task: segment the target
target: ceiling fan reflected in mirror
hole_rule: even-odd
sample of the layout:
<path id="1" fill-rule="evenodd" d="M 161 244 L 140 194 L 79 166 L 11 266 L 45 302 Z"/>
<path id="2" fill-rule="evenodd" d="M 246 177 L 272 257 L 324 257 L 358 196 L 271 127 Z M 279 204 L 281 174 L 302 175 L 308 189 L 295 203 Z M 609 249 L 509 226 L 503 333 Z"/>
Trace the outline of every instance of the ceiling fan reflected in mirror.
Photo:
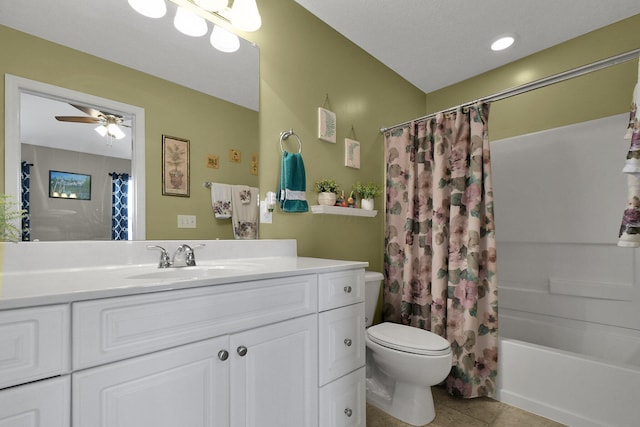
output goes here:
<path id="1" fill-rule="evenodd" d="M 95 131 L 104 137 L 108 137 L 110 140 L 114 138 L 119 140 L 127 136 L 120 126 L 131 127 L 125 124 L 123 116 L 117 114 L 101 111 L 93 108 L 72 104 L 68 104 L 87 114 L 89 116 L 55 116 L 56 120 L 64 122 L 95 124 L 99 124 L 95 129 Z"/>

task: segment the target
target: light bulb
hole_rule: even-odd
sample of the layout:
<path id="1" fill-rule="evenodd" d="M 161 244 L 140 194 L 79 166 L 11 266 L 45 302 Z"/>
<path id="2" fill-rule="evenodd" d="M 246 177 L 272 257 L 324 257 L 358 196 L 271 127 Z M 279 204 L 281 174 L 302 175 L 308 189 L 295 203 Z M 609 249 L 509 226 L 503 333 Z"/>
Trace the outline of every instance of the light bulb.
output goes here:
<path id="1" fill-rule="evenodd" d="M 128 0 L 129 5 L 137 12 L 147 17 L 152 18 L 159 18 L 163 17 L 166 13 L 167 9 L 164 0 Z"/>
<path id="2" fill-rule="evenodd" d="M 258 30 L 261 26 L 261 18 L 255 0 L 234 0 L 231 10 L 231 21 L 234 26 L 243 31 L 250 32 Z"/>
<path id="3" fill-rule="evenodd" d="M 235 52 L 240 48 L 240 42 L 238 36 L 217 25 L 214 25 L 211 35 L 210 40 L 211 45 L 218 50 L 222 52 L 229 53 Z"/>
<path id="4" fill-rule="evenodd" d="M 117 139 L 123 139 L 126 135 L 115 123 L 111 123 L 107 125 L 107 132 L 112 136 Z"/>
<path id="5" fill-rule="evenodd" d="M 96 126 L 95 130 L 100 136 L 105 137 L 107 134 L 107 130 L 106 126 L 102 125 L 101 125 L 97 127 Z"/>
<path id="6" fill-rule="evenodd" d="M 196 5 L 197 5 L 203 9 L 212 12 L 216 12 L 223 9 L 227 6 L 228 2 L 227 0 L 194 0 Z"/>
<path id="7" fill-rule="evenodd" d="M 182 7 L 178 7 L 174 20 L 174 25 L 177 30 L 186 35 L 194 37 L 200 37 L 207 33 L 208 28 L 206 22 L 203 18 L 188 10 Z"/>

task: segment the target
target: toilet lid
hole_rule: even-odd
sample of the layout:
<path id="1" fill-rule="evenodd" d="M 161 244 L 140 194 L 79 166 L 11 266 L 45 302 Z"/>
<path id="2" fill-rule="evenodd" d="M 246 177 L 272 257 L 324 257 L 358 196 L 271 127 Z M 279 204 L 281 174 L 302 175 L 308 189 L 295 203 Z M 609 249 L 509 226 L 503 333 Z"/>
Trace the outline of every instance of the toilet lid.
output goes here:
<path id="1" fill-rule="evenodd" d="M 380 345 L 397 350 L 416 354 L 431 355 L 442 355 L 450 352 L 450 345 L 447 340 L 434 333 L 414 327 L 394 323 L 386 322 L 371 327 L 367 329 L 367 334 L 372 341 Z"/>

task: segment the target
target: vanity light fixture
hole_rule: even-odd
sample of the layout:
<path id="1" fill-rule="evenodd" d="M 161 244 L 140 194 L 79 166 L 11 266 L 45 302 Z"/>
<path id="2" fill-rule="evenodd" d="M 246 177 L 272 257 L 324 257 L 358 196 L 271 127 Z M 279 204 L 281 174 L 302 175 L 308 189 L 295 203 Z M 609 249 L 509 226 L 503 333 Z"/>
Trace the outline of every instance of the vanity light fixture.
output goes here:
<path id="1" fill-rule="evenodd" d="M 211 45 L 218 50 L 222 52 L 228 53 L 232 53 L 238 50 L 240 46 L 240 42 L 238 36 L 228 31 L 222 27 L 218 25 L 214 25 L 211 35 L 210 40 Z"/>
<path id="2" fill-rule="evenodd" d="M 501 36 L 491 43 L 491 50 L 496 51 L 501 51 L 508 48 L 508 47 L 512 46 L 515 41 L 515 37 L 511 35 L 503 35 L 505 36 Z"/>
<path id="3" fill-rule="evenodd" d="M 251 32 L 258 30 L 261 26 L 262 22 L 255 0 L 192 0 L 169 0 L 178 6 L 173 25 L 181 32 L 190 36 L 197 37 L 204 35 L 208 30 L 206 20 L 214 24 L 210 39 L 212 46 L 223 52 L 234 52 L 239 49 L 240 43 L 239 38 L 232 31 L 237 30 Z M 163 0 L 128 0 L 132 8 L 145 16 L 157 18 L 166 15 L 166 5 Z"/>

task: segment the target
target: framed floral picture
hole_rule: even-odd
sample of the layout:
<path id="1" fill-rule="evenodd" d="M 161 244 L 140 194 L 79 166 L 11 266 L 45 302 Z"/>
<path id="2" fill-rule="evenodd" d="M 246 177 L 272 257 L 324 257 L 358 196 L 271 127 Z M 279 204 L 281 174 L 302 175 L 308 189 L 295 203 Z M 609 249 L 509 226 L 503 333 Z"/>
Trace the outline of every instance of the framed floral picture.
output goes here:
<path id="1" fill-rule="evenodd" d="M 323 108 L 319 106 L 318 111 L 318 138 L 327 142 L 336 143 L 336 114 L 333 112 Z"/>
<path id="2" fill-rule="evenodd" d="M 164 135 L 162 137 L 162 195 L 190 197 L 190 154 L 189 149 L 190 141 L 185 139 Z"/>
<path id="3" fill-rule="evenodd" d="M 358 141 L 347 138 L 345 138 L 345 166 L 353 168 L 360 169 L 360 144 Z"/>

